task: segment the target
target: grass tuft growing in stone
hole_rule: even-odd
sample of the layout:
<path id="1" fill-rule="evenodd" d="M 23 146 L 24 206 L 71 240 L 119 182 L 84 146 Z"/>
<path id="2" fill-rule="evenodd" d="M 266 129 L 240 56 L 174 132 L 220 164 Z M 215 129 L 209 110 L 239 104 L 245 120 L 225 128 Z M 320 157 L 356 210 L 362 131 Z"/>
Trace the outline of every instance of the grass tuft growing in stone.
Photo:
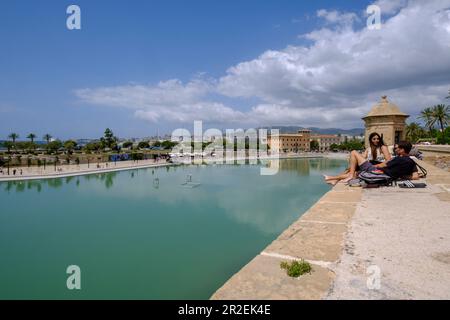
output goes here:
<path id="1" fill-rule="evenodd" d="M 293 277 L 298 277 L 306 273 L 311 273 L 312 269 L 311 265 L 309 263 L 302 259 L 301 261 L 292 261 L 291 263 L 287 262 L 284 261 L 279 264 L 281 268 L 286 270 L 288 276 Z"/>

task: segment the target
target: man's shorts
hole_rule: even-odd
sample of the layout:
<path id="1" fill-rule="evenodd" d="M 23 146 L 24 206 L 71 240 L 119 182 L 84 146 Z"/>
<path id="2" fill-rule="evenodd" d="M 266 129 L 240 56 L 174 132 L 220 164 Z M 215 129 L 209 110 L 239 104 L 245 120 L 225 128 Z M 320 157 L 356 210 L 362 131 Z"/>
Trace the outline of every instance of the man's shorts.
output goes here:
<path id="1" fill-rule="evenodd" d="M 379 170 L 379 168 L 375 167 L 373 164 L 368 161 L 365 161 L 359 166 L 361 171 L 369 172 Z"/>

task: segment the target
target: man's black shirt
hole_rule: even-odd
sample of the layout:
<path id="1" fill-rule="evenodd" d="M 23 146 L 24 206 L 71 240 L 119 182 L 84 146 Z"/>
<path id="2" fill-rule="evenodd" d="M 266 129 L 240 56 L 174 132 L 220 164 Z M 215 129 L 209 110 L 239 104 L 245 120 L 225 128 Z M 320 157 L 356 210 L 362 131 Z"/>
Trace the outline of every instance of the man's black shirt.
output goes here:
<path id="1" fill-rule="evenodd" d="M 408 156 L 399 156 L 392 159 L 386 163 L 386 167 L 380 168 L 384 173 L 394 178 L 398 178 L 410 176 L 415 171 L 416 165 L 414 161 Z"/>

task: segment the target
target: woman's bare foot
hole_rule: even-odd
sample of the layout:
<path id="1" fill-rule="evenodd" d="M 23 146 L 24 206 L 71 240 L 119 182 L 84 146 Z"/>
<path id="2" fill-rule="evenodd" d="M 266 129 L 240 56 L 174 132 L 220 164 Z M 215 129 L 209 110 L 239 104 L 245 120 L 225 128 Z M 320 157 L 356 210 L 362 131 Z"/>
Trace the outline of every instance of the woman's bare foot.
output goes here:
<path id="1" fill-rule="evenodd" d="M 333 177 L 323 174 L 323 176 L 325 180 L 326 181 L 335 180 Z"/>
<path id="2" fill-rule="evenodd" d="M 334 179 L 328 179 L 330 180 L 325 180 L 326 183 L 332 185 L 332 186 L 336 185 L 339 181 L 340 180 Z"/>
<path id="3" fill-rule="evenodd" d="M 346 183 L 347 183 L 354 178 L 353 175 L 348 175 L 348 177 L 342 180 L 341 181 L 341 182 Z"/>

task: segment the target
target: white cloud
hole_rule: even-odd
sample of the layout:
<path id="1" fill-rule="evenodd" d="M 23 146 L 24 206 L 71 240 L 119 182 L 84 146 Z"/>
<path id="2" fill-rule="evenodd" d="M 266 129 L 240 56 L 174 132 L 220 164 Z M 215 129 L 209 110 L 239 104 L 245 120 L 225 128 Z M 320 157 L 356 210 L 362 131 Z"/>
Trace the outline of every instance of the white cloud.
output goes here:
<path id="1" fill-rule="evenodd" d="M 186 122 L 201 120 L 219 123 L 239 123 L 244 125 L 287 124 L 329 126 L 362 126 L 361 118 L 382 95 L 386 94 L 405 111 L 415 115 L 422 107 L 442 101 L 450 87 L 450 0 L 420 1 L 380 1 L 375 2 L 387 13 L 395 15 L 386 19 L 380 30 L 354 29 L 353 22 L 358 18 L 355 14 L 335 11 L 319 10 L 316 15 L 325 20 L 324 27 L 301 36 L 311 43 L 307 45 L 288 46 L 282 50 L 268 50 L 254 60 L 243 62 L 229 68 L 224 76 L 216 80 L 195 79 L 184 84 L 178 80 L 171 80 L 154 85 L 134 85 L 76 90 L 77 96 L 90 103 L 128 108 L 132 109 L 137 117 L 153 121 Z M 234 99 L 242 100 L 251 99 L 253 105 L 246 110 L 227 105 Z"/>
<path id="2" fill-rule="evenodd" d="M 391 15 L 395 14 L 402 8 L 406 6 L 408 1 L 406 0 L 379 0 L 372 3 L 375 5 L 379 6 L 381 10 L 381 14 L 384 15 Z"/>
<path id="3" fill-rule="evenodd" d="M 345 26 L 351 26 L 355 21 L 359 20 L 359 18 L 355 13 L 347 12 L 340 12 L 336 10 L 330 10 L 322 9 L 317 11 L 317 17 L 323 18 L 327 23 L 328 24 L 335 24 Z"/>
<path id="4" fill-rule="evenodd" d="M 437 1 L 433 2 L 412 2 L 395 16 L 386 21 L 381 30 L 355 30 L 351 28 L 319 29 L 304 36 L 314 43 L 310 46 L 291 46 L 279 51 L 267 51 L 255 60 L 241 63 L 229 69 L 226 76 L 220 79 L 218 87 L 223 94 L 236 97 L 257 97 L 274 106 L 273 111 L 280 110 L 280 106 L 291 109 L 310 110 L 310 114 L 324 114 L 324 110 L 333 115 L 332 109 L 344 110 L 346 107 L 360 105 L 368 100 L 371 105 L 378 100 L 380 95 L 389 92 L 391 96 L 403 97 L 401 108 L 407 108 L 411 113 L 424 106 L 417 104 L 417 96 L 422 92 L 435 93 L 434 87 L 450 85 L 450 32 L 446 29 L 450 21 L 449 13 L 444 4 L 450 5 L 450 1 Z M 355 116 L 360 116 L 360 110 L 355 110 Z M 446 89 L 440 94 L 445 95 Z M 404 96 L 410 94 L 409 98 Z"/>
<path id="5" fill-rule="evenodd" d="M 105 87 L 93 89 L 80 89 L 75 92 L 77 96 L 92 103 L 136 109 L 146 108 L 150 106 L 170 107 L 174 105 L 187 104 L 195 102 L 209 91 L 210 84 L 205 81 L 199 80 L 194 80 L 185 85 L 176 79 L 158 83 L 156 86 L 148 85 L 128 85 L 112 87 Z"/>
<path id="6" fill-rule="evenodd" d="M 161 82 L 154 86 L 150 85 L 130 85 L 111 87 L 107 87 L 92 89 L 80 89 L 75 91 L 76 95 L 83 100 L 93 104 L 127 108 L 134 110 L 134 115 L 139 118 L 153 122 L 161 120 L 163 121 L 183 123 L 198 120 L 218 122 L 232 121 L 241 117 L 242 113 L 217 102 L 204 100 L 206 96 L 213 88 L 213 82 L 200 79 L 196 79 L 184 84 L 180 81 L 176 79 Z"/>

